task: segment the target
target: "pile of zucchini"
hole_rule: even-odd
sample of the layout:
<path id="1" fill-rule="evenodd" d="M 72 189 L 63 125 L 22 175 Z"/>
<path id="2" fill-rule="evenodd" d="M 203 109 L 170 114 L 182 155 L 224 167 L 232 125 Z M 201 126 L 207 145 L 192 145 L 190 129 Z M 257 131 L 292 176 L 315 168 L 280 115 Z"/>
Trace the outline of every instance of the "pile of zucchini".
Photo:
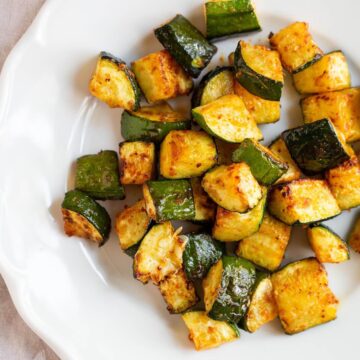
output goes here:
<path id="1" fill-rule="evenodd" d="M 142 186 L 142 199 L 118 213 L 115 220 L 115 228 L 122 250 L 133 258 L 134 277 L 144 284 L 150 281 L 158 286 L 170 313 L 183 313 L 182 317 L 198 350 L 211 348 L 239 337 L 239 327 L 251 333 L 278 316 L 286 334 L 293 334 L 335 319 L 339 301 L 329 288 L 326 271 L 322 263 L 339 263 L 349 259 L 348 244 L 321 222 L 338 215 L 343 211 L 360 205 L 360 170 L 359 159 L 349 143 L 360 139 L 360 88 L 352 88 L 346 59 L 341 50 L 324 54 L 314 41 L 305 22 L 296 22 L 269 37 L 271 48 L 241 40 L 229 57 L 229 65 L 215 68 L 203 76 L 194 89 L 193 78 L 197 78 L 210 62 L 218 48 L 210 40 L 261 29 L 253 6 L 249 0 L 210 0 L 205 3 L 206 37 L 181 14 L 153 31 L 165 49 L 135 60 L 129 68 L 124 61 L 106 52 L 101 52 L 89 87 L 92 94 L 110 106 L 124 108 L 121 118 L 121 133 L 124 141 L 120 143 L 118 152 L 108 150 L 78 158 L 76 162 L 75 188 L 66 193 L 62 206 L 65 234 L 89 239 L 102 246 L 110 236 L 111 220 L 106 210 L 97 200 L 123 200 L 128 185 Z M 280 100 L 284 83 L 283 67 L 291 74 L 298 93 L 309 95 L 300 101 L 305 125 L 286 130 L 267 147 L 259 143 L 264 138 L 258 124 L 274 123 L 280 119 Z M 305 226 L 314 257 L 293 262 L 280 268 L 295 224 Z M 189 95 L 192 91 L 191 116 L 176 111 L 164 101 L 183 95 Z M 200 230 L 181 235 L 182 228 L 175 229 L 171 221 L 195 222 Z M 349 245 L 360 253 L 360 218 L 351 234 Z M 141 93 L 150 105 L 141 106 Z"/>

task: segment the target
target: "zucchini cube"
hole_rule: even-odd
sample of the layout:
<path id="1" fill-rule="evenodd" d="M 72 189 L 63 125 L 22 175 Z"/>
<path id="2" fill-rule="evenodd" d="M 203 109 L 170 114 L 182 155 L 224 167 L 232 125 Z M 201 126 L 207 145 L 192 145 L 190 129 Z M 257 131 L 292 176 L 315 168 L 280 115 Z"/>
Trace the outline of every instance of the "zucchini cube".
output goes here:
<path id="1" fill-rule="evenodd" d="M 155 170 L 155 147 L 154 143 L 138 141 L 132 142 L 124 142 L 120 143 L 119 147 L 120 169 L 120 180 L 122 184 L 127 185 L 131 184 L 140 185 L 153 178 Z"/>
<path id="2" fill-rule="evenodd" d="M 348 243 L 349 245 L 355 252 L 360 253 L 360 217 L 358 217 L 354 226 L 351 232 Z"/>
<path id="3" fill-rule="evenodd" d="M 348 149 L 342 141 L 342 134 L 337 132 L 335 128 L 328 119 L 323 119 L 315 122 L 284 131 L 281 135 L 292 157 L 303 172 L 308 175 L 313 175 L 332 168 L 349 159 Z"/>
<path id="4" fill-rule="evenodd" d="M 153 103 L 170 99 L 183 95 L 187 95 L 192 91 L 193 85 L 193 81 L 192 80 L 170 54 L 167 50 L 163 50 L 148 55 L 137 60 L 132 63 L 132 69 L 135 75 L 139 85 L 146 99 L 149 103 Z"/>
<path id="5" fill-rule="evenodd" d="M 170 179 L 176 179 L 196 177 L 201 175 L 215 165 L 217 161 L 217 152 L 215 144 L 212 138 L 206 133 L 202 131 L 188 130 L 175 130 L 169 132 L 161 144 L 160 153 L 160 174 L 164 177 Z"/>
<path id="6" fill-rule="evenodd" d="M 289 264 L 282 269 L 271 276 L 274 294 L 275 299 L 279 313 L 279 317 L 285 333 L 290 334 L 294 334 L 335 319 L 339 302 L 329 287 L 326 270 L 315 258 L 309 258 Z"/>
<path id="7" fill-rule="evenodd" d="M 110 200 L 125 199 L 125 192 L 123 187 L 120 182 L 119 173 L 119 163 L 116 151 L 106 150 L 100 152 L 97 154 L 86 155 L 77 159 L 76 163 L 75 188 L 86 193 L 95 199 L 104 200 Z"/>
<path id="8" fill-rule="evenodd" d="M 214 202 L 210 198 L 204 190 L 201 185 L 201 178 L 198 177 L 190 179 L 194 202 L 195 210 L 195 215 L 194 222 L 205 223 L 212 222 L 215 216 L 216 206 Z"/>
<path id="9" fill-rule="evenodd" d="M 135 110 L 139 107 L 141 95 L 141 93 L 136 81 L 135 76 L 131 70 L 126 66 L 125 62 L 109 53 L 105 52 L 101 52 L 98 58 L 96 69 L 89 84 L 89 90 L 91 94 L 107 104 L 111 107 L 120 107 L 129 110 Z"/>

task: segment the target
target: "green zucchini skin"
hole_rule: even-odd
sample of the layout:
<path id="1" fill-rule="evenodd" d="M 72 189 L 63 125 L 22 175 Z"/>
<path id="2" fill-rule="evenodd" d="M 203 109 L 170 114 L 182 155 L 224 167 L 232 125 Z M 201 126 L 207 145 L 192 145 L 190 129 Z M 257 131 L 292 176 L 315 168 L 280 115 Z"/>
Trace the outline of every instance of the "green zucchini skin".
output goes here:
<path id="1" fill-rule="evenodd" d="M 159 121 L 154 121 L 131 114 L 129 111 L 123 111 L 121 119 L 121 133 L 123 138 L 127 141 L 146 141 L 160 143 L 168 133 L 173 130 L 183 130 L 190 129 L 191 125 L 190 121 L 163 122 Z"/>
<path id="2" fill-rule="evenodd" d="M 81 215 L 85 218 L 98 230 L 104 240 L 98 245 L 101 246 L 107 241 L 111 230 L 111 219 L 105 208 L 103 207 L 90 197 L 90 196 L 83 192 L 78 190 L 72 190 L 66 193 L 63 201 L 61 207 L 68 210 L 73 211 Z"/>
<path id="3" fill-rule="evenodd" d="M 315 57 L 303 65 L 293 71 L 292 74 L 294 74 L 298 73 L 312 65 L 322 58 L 324 56 L 321 54 L 317 54 Z"/>
<path id="4" fill-rule="evenodd" d="M 223 254 L 224 247 L 215 240 L 208 234 L 204 233 L 195 234 L 195 233 L 184 235 L 187 240 L 184 252 L 183 253 L 183 265 L 187 278 L 191 280 L 201 279 L 205 277 L 210 267 L 216 263 L 220 259 Z"/>
<path id="5" fill-rule="evenodd" d="M 170 53 L 189 75 L 195 78 L 199 76 L 201 72 L 208 64 L 217 51 L 217 47 L 209 43 L 199 30 L 195 27 L 182 15 L 178 14 L 171 21 L 160 27 L 154 30 L 155 35 L 160 42 Z"/>
<path id="6" fill-rule="evenodd" d="M 226 321 L 234 323 L 238 323 L 245 314 L 248 307 L 251 292 L 256 280 L 256 270 L 254 265 L 250 262 L 241 258 L 233 256 L 223 256 L 222 260 L 223 264 L 223 271 L 221 283 L 221 289 L 219 290 L 219 294 L 213 305 L 209 315 L 212 319 Z"/>
<path id="7" fill-rule="evenodd" d="M 281 136 L 285 143 L 292 157 L 303 172 L 307 175 L 314 175 L 336 166 L 350 158 L 340 141 L 330 120 L 326 119 L 322 119 L 312 123 L 284 131 Z"/>
<path id="8" fill-rule="evenodd" d="M 264 151 L 251 139 L 245 139 L 235 151 L 233 152 L 232 159 L 233 162 L 240 162 L 244 161 L 249 165 L 252 172 L 255 178 L 264 185 L 271 185 L 283 175 L 289 167 L 285 163 L 278 160 L 272 156 L 270 152 Z"/>
<path id="9" fill-rule="evenodd" d="M 210 1 L 205 3 L 206 23 L 206 30 L 207 38 L 212 40 L 230 36 L 245 32 L 248 32 L 258 30 L 262 30 L 250 0 L 227 0 L 229 1 L 213 2 Z"/>
<path id="10" fill-rule="evenodd" d="M 254 71 L 245 61 L 242 55 L 241 43 L 239 42 L 234 55 L 235 76 L 238 82 L 247 90 L 251 93 L 257 96 L 267 100 L 275 101 L 279 101 L 282 93 L 283 83 L 280 81 L 275 80 L 262 75 Z"/>
<path id="11" fill-rule="evenodd" d="M 119 175 L 119 163 L 116 151 L 106 150 L 93 155 L 86 155 L 77 159 L 76 164 L 75 188 L 86 193 L 95 199 L 102 200 L 106 200 L 125 199 L 125 192 L 124 187 L 120 184 Z"/>
<path id="12" fill-rule="evenodd" d="M 140 246 L 142 240 L 140 240 L 140 241 L 132 246 L 125 250 L 124 249 L 124 253 L 132 258 L 134 258 L 136 253 L 138 250 Z"/>
<path id="13" fill-rule="evenodd" d="M 212 70 L 202 77 L 202 78 L 199 84 L 195 90 L 192 97 L 191 102 L 192 108 L 195 108 L 199 106 L 204 105 L 202 102 L 203 97 L 204 93 L 207 89 L 207 88 L 210 84 L 210 82 L 216 82 L 217 80 L 216 78 L 224 72 L 233 72 L 233 67 L 229 66 L 219 67 L 218 65 L 216 68 Z M 226 95 L 228 94 L 224 94 L 222 95 Z"/>
<path id="14" fill-rule="evenodd" d="M 149 181 L 146 183 L 149 189 L 150 194 L 155 206 L 156 212 L 156 218 L 157 222 L 161 222 L 169 220 L 193 220 L 195 217 L 195 208 L 190 181 L 186 179 L 182 179 L 180 180 L 171 180 Z"/>

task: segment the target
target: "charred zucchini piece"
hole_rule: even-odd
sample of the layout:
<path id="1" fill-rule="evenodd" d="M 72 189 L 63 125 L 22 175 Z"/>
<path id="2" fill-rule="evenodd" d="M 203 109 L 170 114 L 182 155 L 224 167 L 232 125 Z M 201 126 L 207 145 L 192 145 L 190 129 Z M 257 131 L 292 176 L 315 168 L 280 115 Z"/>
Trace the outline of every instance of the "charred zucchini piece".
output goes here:
<path id="1" fill-rule="evenodd" d="M 172 130 L 177 130 L 190 129 L 192 123 L 182 114 L 173 110 L 166 102 L 158 105 L 142 107 L 136 112 L 123 111 L 121 119 L 121 133 L 123 138 L 128 141 L 147 141 L 156 143 L 161 142 L 166 135 Z"/>
<path id="2" fill-rule="evenodd" d="M 195 207 L 195 216 L 194 221 L 202 223 L 203 222 L 212 222 L 215 216 L 216 207 L 215 203 L 211 200 L 207 194 L 203 189 L 201 185 L 201 178 L 192 178 L 190 181 L 193 194 L 194 203 Z"/>
<path id="3" fill-rule="evenodd" d="M 247 260 L 232 256 L 223 256 L 209 271 L 206 277 L 203 281 L 204 298 L 205 308 L 210 317 L 217 320 L 227 321 L 234 323 L 238 323 L 245 314 L 249 304 L 251 292 L 256 279 L 256 273 L 254 265 Z"/>
<path id="4" fill-rule="evenodd" d="M 196 350 L 203 350 L 217 347 L 225 343 L 230 342 L 240 337 L 239 331 L 235 325 L 227 323 L 228 322 L 214 320 L 208 316 L 204 311 L 194 311 L 188 312 L 181 316 L 189 330 L 189 338 L 194 344 Z"/>
<path id="5" fill-rule="evenodd" d="M 287 164 L 280 159 L 277 155 L 256 141 L 251 139 L 245 139 L 233 153 L 232 158 L 233 162 L 246 162 L 249 166 L 256 180 L 265 185 L 270 185 L 277 181 L 287 170 L 288 168 Z"/>
<path id="6" fill-rule="evenodd" d="M 207 73 L 201 80 L 199 84 L 195 90 L 192 97 L 192 108 L 200 106 L 205 105 L 221 97 L 229 94 L 233 94 L 234 91 L 233 86 L 234 80 L 233 71 L 232 67 L 216 67 L 216 68 Z"/>
<path id="7" fill-rule="evenodd" d="M 253 289 L 251 296 L 250 304 L 248 308 L 247 313 L 241 321 L 242 327 L 247 331 L 251 333 L 257 331 L 260 327 L 273 320 L 278 316 L 278 313 L 273 293 L 273 289 L 271 280 L 269 275 L 265 273 L 260 272 L 257 273 L 256 282 Z"/>
<path id="8" fill-rule="evenodd" d="M 69 236 L 76 236 L 91 240 L 101 246 L 106 242 L 109 236 L 111 228 L 111 221 L 110 217 L 105 209 L 89 196 L 85 193 L 78 190 L 74 190 L 67 192 L 61 206 L 64 224 L 64 232 Z"/>
<path id="9" fill-rule="evenodd" d="M 102 151 L 97 154 L 86 155 L 77 159 L 76 163 L 75 188 L 86 193 L 95 199 L 104 200 L 125 199 L 125 191 L 120 182 L 119 175 L 119 163 L 117 154 L 115 151 L 107 150 L 106 151 Z"/>
<path id="10" fill-rule="evenodd" d="M 285 142 L 288 149 L 292 157 L 303 172 L 308 175 L 313 175 L 332 168 L 349 159 L 349 156 L 340 136 L 332 124 L 328 119 L 323 119 L 312 123 L 308 124 L 284 131 L 282 134 L 282 138 Z"/>
<path id="11" fill-rule="evenodd" d="M 292 73 L 300 70 L 322 57 L 323 53 L 314 41 L 309 31 L 309 25 L 304 22 L 295 22 L 280 30 L 280 31 L 275 34 L 271 34 L 269 39 L 271 46 L 279 52 L 281 61 L 285 69 Z"/>
<path id="12" fill-rule="evenodd" d="M 195 78 L 199 76 L 201 72 L 208 64 L 217 51 L 217 47 L 207 41 L 200 31 L 183 16 L 178 14 L 171 21 L 160 27 L 154 30 L 155 35 L 160 42 L 183 68 L 188 74 Z"/>
<path id="13" fill-rule="evenodd" d="M 218 158 L 218 164 L 223 165 L 230 165 L 232 162 L 232 153 L 237 149 L 238 145 L 238 143 L 231 143 L 215 138 L 215 143 L 217 148 Z"/>
<path id="14" fill-rule="evenodd" d="M 185 244 L 184 240 L 175 232 L 170 222 L 164 222 L 164 223 L 153 226 L 143 239 L 134 258 L 134 277 L 145 284 L 150 280 L 157 285 L 168 276 L 176 272 L 182 268 L 182 255 L 184 250 Z"/>
<path id="15" fill-rule="evenodd" d="M 279 221 L 268 214 L 265 214 L 263 221 L 258 231 L 252 235 L 241 240 L 238 245 L 236 251 L 237 255 L 251 261 L 255 264 L 263 268 L 273 271 L 279 267 L 284 257 L 287 246 L 290 239 L 291 231 L 291 226 L 285 224 Z"/>
<path id="16" fill-rule="evenodd" d="M 241 33 L 253 31 L 261 29 L 260 25 L 253 6 L 250 0 L 208 0 L 205 4 L 206 28 L 207 39 L 213 39 L 225 37 Z"/>
<path id="17" fill-rule="evenodd" d="M 137 141 L 132 142 L 122 142 L 119 146 L 120 168 L 120 182 L 125 185 L 132 184 L 140 185 L 153 178 L 155 167 L 155 147 L 154 143 Z"/>
<path id="18" fill-rule="evenodd" d="M 135 110 L 139 107 L 141 94 L 134 75 L 132 71 L 126 66 L 125 62 L 109 53 L 105 52 L 101 52 L 98 58 L 95 72 L 94 73 L 89 84 L 89 90 L 91 94 L 107 104 L 111 107 L 120 107 L 129 110 Z"/>
<path id="19" fill-rule="evenodd" d="M 307 236 L 310 244 L 313 250 L 318 261 L 322 263 L 339 263 L 345 261 L 349 259 L 349 251 L 346 243 L 335 233 L 329 228 L 322 224 L 315 224 L 308 227 L 307 232 Z"/>
<path id="20" fill-rule="evenodd" d="M 203 233 L 192 233 L 184 236 L 186 239 L 186 244 L 183 256 L 183 267 L 187 277 L 189 280 L 201 279 L 205 277 L 209 270 L 221 257 L 223 252 L 221 247 L 209 234 Z"/>
<path id="21" fill-rule="evenodd" d="M 351 142 L 360 140 L 360 87 L 324 93 L 307 97 L 301 100 L 301 105 L 305 124 L 306 123 L 310 123 L 323 118 L 328 118 L 333 123 L 335 127 L 343 133 L 347 142 Z"/>
<path id="22" fill-rule="evenodd" d="M 297 91 L 301 94 L 312 94 L 345 89 L 351 87 L 351 82 L 350 75 L 346 59 L 344 55 L 341 51 L 335 51 L 325 55 L 318 60 L 311 64 L 303 70 L 296 72 L 293 76 L 294 85 Z"/>
<path id="23" fill-rule="evenodd" d="M 208 133 L 220 139 L 230 142 L 240 142 L 247 138 L 252 138 L 260 141 L 263 137 L 261 132 L 251 115 L 246 108 L 244 103 L 240 97 L 236 95 L 226 95 L 208 104 L 196 108 L 192 110 L 192 114 L 195 121 Z"/>
<path id="24" fill-rule="evenodd" d="M 360 217 L 358 217 L 356 221 L 355 225 L 352 230 L 350 235 L 348 243 L 349 245 L 355 252 L 360 253 Z"/>
<path id="25" fill-rule="evenodd" d="M 266 100 L 276 101 L 280 101 L 283 85 L 283 75 L 282 68 L 278 52 L 270 49 L 262 45 L 253 45 L 247 42 L 241 40 L 238 44 L 234 56 L 235 76 L 237 80 L 246 90 L 255 95 Z"/>
<path id="26" fill-rule="evenodd" d="M 121 249 L 126 250 L 139 243 L 143 238 L 148 230 L 151 223 L 151 219 L 147 214 L 144 200 L 140 200 L 133 205 L 124 209 L 116 215 L 115 229 L 118 236 Z"/>
<path id="27" fill-rule="evenodd" d="M 193 86 L 193 82 L 191 78 L 174 59 L 167 50 L 163 50 L 148 55 L 139 59 L 132 63 L 132 69 L 135 75 L 139 85 L 146 99 L 149 103 L 153 103 L 170 99 L 183 95 L 188 95 L 192 90 Z"/>
<path id="28" fill-rule="evenodd" d="M 301 171 L 291 157 L 289 152 L 283 139 L 279 138 L 270 143 L 269 149 L 281 159 L 288 167 L 287 171 L 276 181 L 276 184 L 284 183 L 299 179 L 301 176 Z"/>
<path id="29" fill-rule="evenodd" d="M 198 302 L 198 297 L 197 297 L 194 285 L 191 281 L 188 280 L 183 270 L 181 269 L 176 272 L 171 274 L 162 281 L 160 282 L 159 287 L 161 293 L 164 299 L 167 304 L 167 308 L 169 312 L 174 314 L 181 313 L 185 311 L 194 305 Z"/>
<path id="30" fill-rule="evenodd" d="M 168 220 L 191 220 L 195 218 L 195 208 L 191 185 L 189 180 L 184 179 L 180 180 L 171 180 L 149 181 L 143 185 L 143 194 L 145 201 L 148 214 L 151 218 L 157 222 L 162 222 Z"/>
<path id="31" fill-rule="evenodd" d="M 269 212 L 274 216 L 283 222 L 289 225 L 297 223 L 303 224 L 321 221 L 331 218 L 340 214 L 341 210 L 331 192 L 327 182 L 325 180 L 311 179 L 299 179 L 286 184 L 280 185 L 272 189 L 270 193 L 268 205 Z"/>
<path id="32" fill-rule="evenodd" d="M 327 171 L 326 174 L 326 178 L 329 184 L 331 191 L 337 202 L 339 206 L 342 210 L 346 210 L 360 205 L 360 166 L 359 161 L 356 155 L 352 155 L 350 159 L 344 162 L 338 166 Z"/>
<path id="33" fill-rule="evenodd" d="M 238 81 L 234 81 L 234 93 L 241 97 L 248 111 L 252 116 L 257 124 L 264 124 L 277 122 L 280 118 L 280 101 L 274 101 L 266 100 L 262 98 L 251 93 L 242 86 Z"/>
<path id="34" fill-rule="evenodd" d="M 249 166 L 245 163 L 236 163 L 238 164 L 225 165 L 221 165 L 206 173 L 202 181 L 202 186 L 212 200 L 222 207 L 230 211 L 245 212 L 255 207 L 263 196 L 262 191 L 260 186 L 252 174 Z"/>
<path id="35" fill-rule="evenodd" d="M 202 131 L 188 130 L 176 130 L 168 133 L 161 145 L 160 152 L 160 173 L 164 178 L 173 179 L 196 177 L 201 175 L 215 165 L 217 161 L 217 152 L 215 144 L 212 138 L 206 133 Z"/>
<path id="36" fill-rule="evenodd" d="M 271 277 L 275 299 L 279 313 L 279 317 L 285 333 L 290 334 L 294 334 L 335 319 L 339 302 L 329 287 L 326 270 L 315 258 L 309 258 L 289 264 L 275 274 Z"/>
<path id="37" fill-rule="evenodd" d="M 263 220 L 263 216 L 265 211 L 267 196 L 267 190 L 264 186 L 262 189 L 263 197 L 253 209 L 245 213 L 232 212 L 219 207 L 217 209 L 215 222 L 212 231 L 212 236 L 219 241 L 228 242 L 239 241 L 257 232 Z"/>

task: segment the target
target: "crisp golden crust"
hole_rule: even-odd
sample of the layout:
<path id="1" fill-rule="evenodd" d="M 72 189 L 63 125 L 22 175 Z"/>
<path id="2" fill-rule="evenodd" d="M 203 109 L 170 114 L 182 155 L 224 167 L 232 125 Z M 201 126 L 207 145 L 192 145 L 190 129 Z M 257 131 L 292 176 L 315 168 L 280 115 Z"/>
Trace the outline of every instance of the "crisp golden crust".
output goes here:
<path id="1" fill-rule="evenodd" d="M 214 303 L 218 296 L 221 287 L 221 283 L 223 271 L 223 264 L 221 258 L 216 264 L 211 267 L 207 275 L 203 280 L 202 284 L 204 293 L 204 299 L 205 309 L 208 313 L 212 308 Z"/>
<path id="2" fill-rule="evenodd" d="M 308 30 L 308 24 L 304 22 L 295 22 L 284 28 L 270 37 L 270 45 L 279 52 L 281 61 L 284 67 L 290 72 L 292 72 L 297 69 L 323 54 L 322 50 L 317 46 Z"/>
<path id="3" fill-rule="evenodd" d="M 335 319 L 339 302 L 328 286 L 327 273 L 323 266 L 314 258 L 302 260 L 288 265 L 276 273 L 271 277 L 275 299 L 277 306 L 281 323 L 286 333 L 291 334 L 300 332 L 312 327 Z"/>
<path id="4" fill-rule="evenodd" d="M 203 189 L 201 185 L 201 178 L 197 177 L 190 180 L 193 193 L 194 202 L 195 208 L 195 221 L 204 222 L 212 222 L 215 216 L 216 207 L 215 203 L 211 200 L 207 194 Z"/>
<path id="5" fill-rule="evenodd" d="M 188 309 L 192 306 L 196 304 L 198 300 L 195 289 L 194 284 L 186 278 L 185 272 L 181 269 L 178 271 L 170 275 L 160 282 L 159 287 L 161 293 L 164 299 L 167 304 L 167 308 L 170 313 L 179 313 L 183 312 Z"/>
<path id="6" fill-rule="evenodd" d="M 212 138 L 206 133 L 202 131 L 188 130 L 174 130 L 169 132 L 161 144 L 160 153 L 160 172 L 163 177 L 171 179 L 179 179 L 199 176 L 216 164 L 217 158 L 217 153 L 215 144 Z"/>
<path id="7" fill-rule="evenodd" d="M 186 325 L 189 330 L 189 339 L 194 343 L 196 350 L 203 350 L 213 348 L 234 340 L 238 338 L 238 334 L 231 325 L 223 321 L 214 320 L 207 316 L 205 312 L 201 311 L 197 311 L 193 312 L 189 312 L 185 313 L 182 317 Z"/>
<path id="8" fill-rule="evenodd" d="M 140 87 L 149 103 L 157 102 L 177 97 L 177 96 L 186 95 L 190 93 L 193 87 L 193 83 L 191 78 L 173 58 L 167 50 L 162 50 L 139 59 L 132 63 L 132 68 Z"/>
<path id="9" fill-rule="evenodd" d="M 360 253 L 360 218 L 358 218 L 353 229 L 352 229 L 349 240 L 348 242 L 350 246 L 355 252 Z"/>
<path id="10" fill-rule="evenodd" d="M 144 236 L 150 224 L 151 220 L 146 211 L 145 202 L 144 200 L 140 200 L 133 205 L 124 209 L 124 210 L 117 214 L 116 218 L 115 227 L 116 232 L 118 236 L 120 245 L 123 250 L 125 250 L 134 245 L 138 243 Z"/>

